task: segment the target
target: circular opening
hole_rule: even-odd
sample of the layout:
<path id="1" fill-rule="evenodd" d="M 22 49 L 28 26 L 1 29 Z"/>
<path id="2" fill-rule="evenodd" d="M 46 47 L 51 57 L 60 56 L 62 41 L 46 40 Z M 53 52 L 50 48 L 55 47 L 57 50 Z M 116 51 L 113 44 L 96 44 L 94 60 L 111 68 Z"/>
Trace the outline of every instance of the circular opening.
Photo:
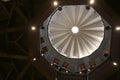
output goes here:
<path id="1" fill-rule="evenodd" d="M 73 34 L 75 34 L 79 32 L 79 28 L 77 26 L 73 26 L 71 30 Z"/>

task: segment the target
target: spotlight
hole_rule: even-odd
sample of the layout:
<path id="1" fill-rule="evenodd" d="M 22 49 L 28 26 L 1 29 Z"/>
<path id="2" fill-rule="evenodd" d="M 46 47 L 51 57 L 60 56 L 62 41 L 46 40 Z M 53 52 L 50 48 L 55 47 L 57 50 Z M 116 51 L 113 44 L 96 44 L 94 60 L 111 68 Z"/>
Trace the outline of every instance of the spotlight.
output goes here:
<path id="1" fill-rule="evenodd" d="M 89 72 L 92 70 L 88 69 L 88 73 Z"/>
<path id="2" fill-rule="evenodd" d="M 80 74 L 82 74 L 81 70 L 79 73 Z"/>
<path id="3" fill-rule="evenodd" d="M 115 62 L 113 62 L 113 65 L 115 66 L 119 65 Z"/>
<path id="4" fill-rule="evenodd" d="M 90 0 L 90 4 L 94 4 L 96 2 L 94 0 Z"/>
<path id="5" fill-rule="evenodd" d="M 41 56 L 44 56 L 44 54 L 41 54 Z"/>
<path id="6" fill-rule="evenodd" d="M 67 69 L 66 72 L 67 73 L 68 73 Z"/>
<path id="7" fill-rule="evenodd" d="M 31 28 L 33 31 L 37 29 L 35 28 L 37 27 L 33 26 Z"/>
<path id="8" fill-rule="evenodd" d="M 116 31 L 120 31 L 120 26 L 118 27 L 116 27 Z"/>
<path id="9" fill-rule="evenodd" d="M 55 6 L 59 5 L 58 4 L 58 1 L 54 1 L 53 4 Z"/>
<path id="10" fill-rule="evenodd" d="M 33 61 L 36 61 L 36 58 L 33 58 Z"/>
<path id="11" fill-rule="evenodd" d="M 53 66 L 52 62 L 50 65 Z"/>

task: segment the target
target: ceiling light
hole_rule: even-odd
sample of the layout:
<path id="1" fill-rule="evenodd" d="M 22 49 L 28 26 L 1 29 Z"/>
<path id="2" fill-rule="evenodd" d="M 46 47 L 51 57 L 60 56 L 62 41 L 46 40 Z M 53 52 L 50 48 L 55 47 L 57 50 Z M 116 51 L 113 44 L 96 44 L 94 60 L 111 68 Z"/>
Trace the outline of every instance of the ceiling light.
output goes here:
<path id="1" fill-rule="evenodd" d="M 52 62 L 50 65 L 53 66 Z"/>
<path id="2" fill-rule="evenodd" d="M 33 26 L 31 28 L 33 31 L 37 29 L 35 28 L 37 27 Z"/>
<path id="3" fill-rule="evenodd" d="M 88 69 L 88 73 L 89 72 L 92 70 Z"/>
<path id="4" fill-rule="evenodd" d="M 75 34 L 79 32 L 79 28 L 77 26 L 73 26 L 71 30 L 73 34 Z"/>
<path id="5" fill-rule="evenodd" d="M 59 5 L 58 4 L 58 1 L 54 1 L 53 4 L 55 6 Z"/>
<path id="6" fill-rule="evenodd" d="M 81 70 L 79 73 L 82 74 Z"/>
<path id="7" fill-rule="evenodd" d="M 96 2 L 94 0 L 90 0 L 90 4 L 94 4 Z"/>
<path id="8" fill-rule="evenodd" d="M 66 72 L 67 73 L 68 73 L 67 69 Z"/>
<path id="9" fill-rule="evenodd" d="M 120 29 L 120 27 L 116 27 L 116 30 L 119 31 Z"/>
<path id="10" fill-rule="evenodd" d="M 115 62 L 113 62 L 113 65 L 115 66 L 119 65 Z"/>
<path id="11" fill-rule="evenodd" d="M 33 58 L 33 61 L 36 61 L 36 58 Z"/>
<path id="12" fill-rule="evenodd" d="M 44 54 L 41 54 L 41 56 L 44 56 Z"/>

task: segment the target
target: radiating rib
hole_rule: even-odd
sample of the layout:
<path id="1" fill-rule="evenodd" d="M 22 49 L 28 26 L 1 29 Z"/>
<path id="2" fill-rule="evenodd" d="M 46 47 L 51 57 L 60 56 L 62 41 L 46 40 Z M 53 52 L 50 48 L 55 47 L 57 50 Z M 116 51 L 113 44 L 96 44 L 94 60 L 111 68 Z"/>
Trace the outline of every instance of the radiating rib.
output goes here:
<path id="1" fill-rule="evenodd" d="M 98 17 L 90 21 L 83 25 L 82 26 L 81 28 L 87 26 L 92 25 L 90 24 L 94 24 L 102 20 L 100 19 L 102 18 Z M 79 24 L 79 26 L 80 26 L 80 25 Z"/>
<path id="2" fill-rule="evenodd" d="M 78 26 L 81 21 L 81 17 L 84 11 L 84 6 L 79 6 L 80 9 L 77 11 L 79 11 L 78 18 L 76 24 L 77 22 L 76 26 L 77 24 Z"/>
<path id="3" fill-rule="evenodd" d="M 82 33 L 85 34 L 89 39 L 91 39 L 91 43 L 93 43 L 93 45 L 95 45 L 97 48 L 100 43 L 101 42 L 102 38 L 99 37 L 99 39 L 98 38 L 96 38 L 96 36 L 91 36 L 90 34 L 87 33 Z M 99 43 L 99 44 L 97 44 L 95 42 Z M 99 40 L 99 39 L 101 39 Z"/>
<path id="4" fill-rule="evenodd" d="M 59 22 L 53 21 L 51 21 L 50 24 L 50 26 L 54 24 L 55 25 L 57 26 L 58 25 L 62 27 L 67 27 L 67 25 Z"/>
<path id="5" fill-rule="evenodd" d="M 96 47 L 92 45 L 94 44 L 90 43 L 89 38 L 84 35 L 82 35 L 82 39 L 83 38 L 86 45 L 86 46 L 85 50 L 86 48 L 88 52 L 87 53 L 92 53 L 92 52 L 95 48 Z M 90 54 L 88 54 L 88 55 L 89 55 Z"/>
<path id="6" fill-rule="evenodd" d="M 73 57 L 74 49 L 74 37 L 73 40 L 71 42 L 72 45 L 71 45 L 69 57 Z"/>
<path id="7" fill-rule="evenodd" d="M 78 53 L 80 58 L 83 56 L 81 46 L 79 42 L 79 40 L 77 36 L 77 41 L 78 45 L 76 46 L 78 46 L 77 50 L 78 48 Z"/>
<path id="8" fill-rule="evenodd" d="M 66 18 L 65 17 L 63 13 L 63 10 L 59 12 L 58 11 L 59 15 L 58 17 L 55 17 L 60 20 L 63 20 L 61 21 L 65 24 L 69 23 L 69 20 Z"/>
<path id="9" fill-rule="evenodd" d="M 73 8 L 71 5 L 71 12 L 73 20 L 73 24 L 75 25 L 76 18 L 75 15 L 76 17 L 76 12 L 75 11 L 76 7 L 74 6 Z"/>
<path id="10" fill-rule="evenodd" d="M 82 34 L 82 35 L 87 37 L 87 39 L 85 39 L 89 41 L 89 45 L 90 43 L 93 49 L 90 50 L 92 50 L 96 49 L 96 44 L 93 42 L 95 42 L 93 37 L 90 36 L 83 33 Z M 90 46 L 89 48 L 91 48 Z"/>
<path id="11" fill-rule="evenodd" d="M 85 34 L 93 38 L 95 38 L 93 39 L 99 42 L 101 42 L 101 41 L 103 38 L 102 37 L 91 34 L 87 33 L 83 33 Z"/>
<path id="12" fill-rule="evenodd" d="M 68 28 L 64 27 L 62 27 L 58 25 L 58 27 L 53 27 L 55 26 L 50 27 L 50 31 L 56 31 L 57 29 L 57 31 L 61 30 L 65 31 L 63 30 L 68 30 Z"/>
<path id="13" fill-rule="evenodd" d="M 86 30 L 81 31 L 89 35 L 90 36 L 95 36 L 97 38 L 101 37 L 102 38 L 103 38 L 104 32 L 105 31 L 98 31 Z"/>
<path id="14" fill-rule="evenodd" d="M 64 46 L 63 47 L 61 51 L 62 55 L 63 53 L 66 54 L 67 53 L 66 50 L 69 49 L 69 46 L 68 46 L 70 43 L 72 37 L 71 35 L 68 39 L 68 40 Z"/>
<path id="15" fill-rule="evenodd" d="M 87 30 L 96 31 L 100 31 L 104 32 L 104 26 L 98 27 L 97 25 L 96 27 L 88 28 L 90 27 L 80 29 L 83 30 Z"/>
<path id="16" fill-rule="evenodd" d="M 62 44 L 65 39 L 66 39 L 71 35 L 68 35 L 62 39 L 54 45 L 56 48 Z"/>
<path id="17" fill-rule="evenodd" d="M 84 55 L 88 55 L 89 51 L 90 48 L 88 47 L 85 41 L 86 38 L 83 38 L 85 37 L 81 35 L 82 43 L 82 47 L 85 47 L 83 48 L 84 54 Z"/>
<path id="18" fill-rule="evenodd" d="M 51 37 L 51 40 L 53 40 L 60 37 L 68 34 L 68 32 L 63 33 L 54 35 L 49 36 Z"/>
<path id="19" fill-rule="evenodd" d="M 69 19 L 72 25 L 73 23 L 73 19 L 71 14 L 71 10 L 67 7 L 64 9 L 66 9 L 66 13 L 69 18 Z"/>
<path id="20" fill-rule="evenodd" d="M 70 25 L 72 22 L 69 16 L 68 15 L 67 11 L 66 13 L 66 8 L 67 7 L 63 8 L 62 13 L 65 19 L 66 18 L 69 22 Z"/>
<path id="21" fill-rule="evenodd" d="M 94 11 L 91 7 L 91 10 L 87 10 L 88 12 L 86 15 L 81 21 L 79 25 L 82 25 L 88 18 L 94 14 Z"/>

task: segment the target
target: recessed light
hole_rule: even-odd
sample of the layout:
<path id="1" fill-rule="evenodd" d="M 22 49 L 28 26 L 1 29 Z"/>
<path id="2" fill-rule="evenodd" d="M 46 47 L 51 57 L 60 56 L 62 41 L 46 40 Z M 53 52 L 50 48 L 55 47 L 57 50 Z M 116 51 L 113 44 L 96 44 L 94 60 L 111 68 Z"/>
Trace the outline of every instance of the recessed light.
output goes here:
<path id="1" fill-rule="evenodd" d="M 90 4 L 94 4 L 96 2 L 94 0 L 90 0 Z"/>
<path id="2" fill-rule="evenodd" d="M 113 62 L 113 65 L 115 66 L 119 65 L 115 62 Z"/>
<path id="3" fill-rule="evenodd" d="M 54 1 L 53 4 L 55 6 L 59 5 L 58 4 L 58 1 Z"/>
<path id="4" fill-rule="evenodd" d="M 52 62 L 50 65 L 53 66 Z"/>
<path id="5" fill-rule="evenodd" d="M 68 73 L 67 69 L 66 72 L 67 73 Z"/>
<path id="6" fill-rule="evenodd" d="M 33 31 L 37 29 L 35 28 L 37 27 L 33 26 L 31 28 Z"/>
<path id="7" fill-rule="evenodd" d="M 44 54 L 41 54 L 41 56 L 44 56 Z"/>
<path id="8" fill-rule="evenodd" d="M 115 30 L 120 31 L 120 26 L 115 28 L 117 29 Z"/>
<path id="9" fill-rule="evenodd" d="M 88 69 L 88 73 L 89 72 L 92 70 Z"/>
<path id="10" fill-rule="evenodd" d="M 80 74 L 82 74 L 81 70 L 79 73 Z"/>
<path id="11" fill-rule="evenodd" d="M 36 61 L 36 58 L 33 58 L 33 61 Z"/>

